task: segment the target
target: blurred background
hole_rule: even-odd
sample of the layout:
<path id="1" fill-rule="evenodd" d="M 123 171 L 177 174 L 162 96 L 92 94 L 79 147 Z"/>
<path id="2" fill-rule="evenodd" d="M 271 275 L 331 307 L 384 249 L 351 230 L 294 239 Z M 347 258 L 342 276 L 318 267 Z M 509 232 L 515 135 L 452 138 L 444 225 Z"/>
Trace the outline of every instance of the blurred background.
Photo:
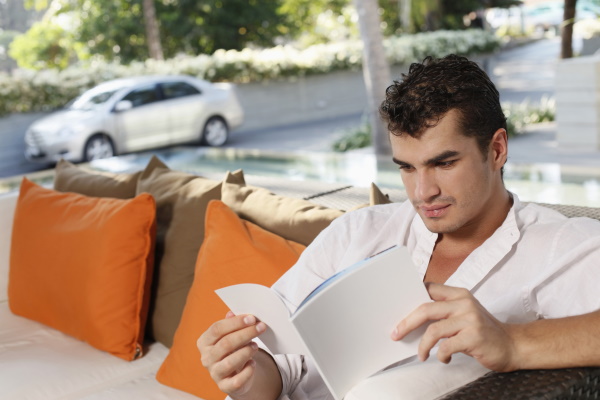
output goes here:
<path id="1" fill-rule="evenodd" d="M 516 180 L 573 183 L 597 193 L 600 163 L 595 82 L 596 53 L 600 47 L 600 0 L 207 0 L 0 0 L 0 179 L 54 167 L 52 161 L 37 162 L 30 154 L 43 152 L 43 138 L 32 144 L 33 133 L 54 130 L 52 138 L 68 138 L 76 128 L 64 114 L 50 126 L 46 117 L 69 106 L 85 91 L 113 79 L 146 76 L 184 75 L 208 82 L 230 84 L 244 115 L 242 125 L 227 124 L 227 141 L 212 149 L 201 141 L 206 125 L 196 127 L 198 139 L 153 145 L 149 137 L 147 148 L 133 151 L 118 144 L 120 139 L 105 134 L 124 169 L 139 165 L 151 154 L 158 154 L 175 164 L 184 159 L 187 166 L 208 155 L 215 168 L 228 168 L 250 164 L 262 172 L 276 170 L 298 179 L 339 179 L 335 173 L 304 172 L 288 160 L 328 158 L 317 163 L 353 170 L 366 168 L 348 166 L 349 153 L 361 165 L 374 164 L 375 173 L 354 184 L 380 177 L 384 168 L 379 159 L 389 153 L 385 130 L 375 113 L 386 87 L 411 65 L 427 56 L 440 57 L 450 53 L 462 54 L 481 64 L 499 88 L 511 135 L 511 164 L 507 170 Z M 345 162 L 331 161 L 342 156 Z"/>

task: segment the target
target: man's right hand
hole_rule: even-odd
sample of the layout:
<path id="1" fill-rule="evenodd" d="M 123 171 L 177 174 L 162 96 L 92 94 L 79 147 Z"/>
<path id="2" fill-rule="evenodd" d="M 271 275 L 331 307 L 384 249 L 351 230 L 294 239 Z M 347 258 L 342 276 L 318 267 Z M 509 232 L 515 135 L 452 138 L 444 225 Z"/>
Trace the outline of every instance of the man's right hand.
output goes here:
<path id="1" fill-rule="evenodd" d="M 256 363 L 252 357 L 258 352 L 258 345 L 251 340 L 266 330 L 266 325 L 262 322 L 258 322 L 254 316 L 250 315 L 235 316 L 230 310 L 224 320 L 217 321 L 205 332 L 201 335 L 196 344 L 201 354 L 202 365 L 207 368 L 212 378 L 223 392 L 231 396 L 237 396 L 246 394 L 252 386 L 253 382 Z"/>

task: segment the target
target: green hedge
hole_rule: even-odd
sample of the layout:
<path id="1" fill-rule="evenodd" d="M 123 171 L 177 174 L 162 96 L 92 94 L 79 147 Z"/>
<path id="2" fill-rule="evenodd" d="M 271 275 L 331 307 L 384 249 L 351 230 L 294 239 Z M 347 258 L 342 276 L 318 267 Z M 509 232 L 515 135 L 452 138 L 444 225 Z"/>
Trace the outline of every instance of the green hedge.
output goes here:
<path id="1" fill-rule="evenodd" d="M 164 61 L 148 60 L 144 62 L 135 62 L 127 66 L 98 60 L 94 60 L 84 65 L 72 66 L 62 71 L 54 70 L 34 71 L 20 70 L 12 75 L 0 74 L 0 114 L 46 110 L 62 106 L 85 90 L 105 81 L 121 77 L 156 74 L 185 74 L 212 81 L 227 81 L 241 83 L 290 78 L 347 69 L 360 69 L 362 60 L 362 45 L 360 41 L 350 41 L 342 43 L 315 45 L 303 50 L 296 49 L 291 46 L 280 46 L 264 50 L 245 49 L 241 51 L 217 51 L 213 55 L 181 56 Z M 384 41 L 386 53 L 391 64 L 406 64 L 421 60 L 428 55 L 439 57 L 451 53 L 469 55 L 492 52 L 500 46 L 499 40 L 492 34 L 479 30 L 441 31 L 389 38 Z"/>

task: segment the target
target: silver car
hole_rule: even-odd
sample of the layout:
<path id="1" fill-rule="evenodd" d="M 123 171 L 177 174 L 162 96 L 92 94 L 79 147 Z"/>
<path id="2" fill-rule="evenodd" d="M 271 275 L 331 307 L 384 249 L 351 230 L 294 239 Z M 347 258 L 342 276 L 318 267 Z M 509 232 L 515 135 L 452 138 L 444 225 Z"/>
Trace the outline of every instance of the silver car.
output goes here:
<path id="1" fill-rule="evenodd" d="M 73 161 L 88 161 L 120 154 L 171 145 L 198 141 L 211 146 L 222 146 L 227 142 L 230 130 L 239 126 L 243 121 L 244 116 L 233 85 L 224 83 L 212 83 L 186 76 L 145 76 L 147 77 L 126 78 L 105 82 L 85 92 L 73 101 L 63 110 L 55 112 L 33 123 L 26 132 L 26 157 L 31 161 L 55 162 L 62 158 Z"/>

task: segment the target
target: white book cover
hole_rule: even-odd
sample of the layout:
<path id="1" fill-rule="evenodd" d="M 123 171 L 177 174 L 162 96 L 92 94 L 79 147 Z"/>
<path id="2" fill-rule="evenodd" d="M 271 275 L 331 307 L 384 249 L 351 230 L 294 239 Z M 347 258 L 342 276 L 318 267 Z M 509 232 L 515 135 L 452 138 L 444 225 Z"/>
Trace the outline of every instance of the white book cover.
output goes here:
<path id="1" fill-rule="evenodd" d="M 255 284 L 239 284 L 220 289 L 215 291 L 235 314 L 253 314 L 270 328 L 259 337 L 273 354 L 303 354 L 311 357 L 332 394 L 339 400 L 357 383 L 390 365 L 416 355 L 419 341 L 426 327 L 418 329 L 402 340 L 394 341 L 389 337 L 397 324 L 420 304 L 431 301 L 422 280 L 413 264 L 408 249 L 397 246 L 384 251 L 349 267 L 325 281 L 308 296 L 292 315 L 276 292 L 270 288 Z"/>

